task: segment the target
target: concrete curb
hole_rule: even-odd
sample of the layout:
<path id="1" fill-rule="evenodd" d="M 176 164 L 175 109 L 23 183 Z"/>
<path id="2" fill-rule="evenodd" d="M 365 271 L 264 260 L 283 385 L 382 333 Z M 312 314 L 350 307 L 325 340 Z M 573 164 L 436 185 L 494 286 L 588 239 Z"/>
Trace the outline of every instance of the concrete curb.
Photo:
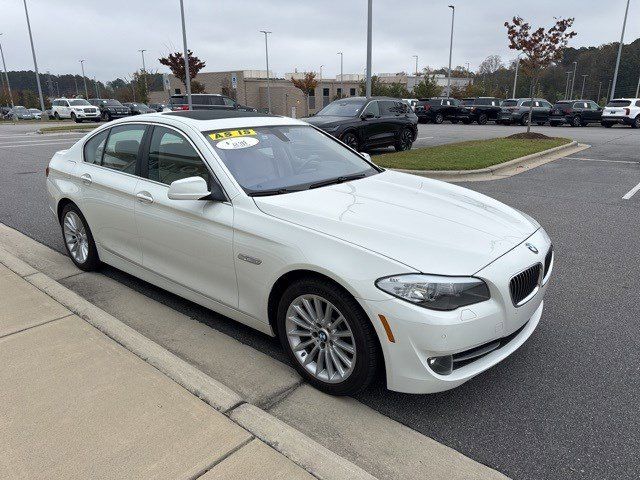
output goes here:
<path id="1" fill-rule="evenodd" d="M 0 247 L 0 263 L 8 268 L 146 362 L 150 364 L 194 395 L 225 415 L 233 421 L 317 478 L 322 480 L 355 479 L 369 480 L 375 478 L 361 468 L 326 448 L 299 431 L 259 408 L 245 402 L 241 396 L 221 383 L 215 380 L 125 324 L 4 249 Z"/>
<path id="2" fill-rule="evenodd" d="M 578 146 L 577 141 L 572 141 L 566 144 L 539 152 L 508 161 L 503 163 L 480 169 L 470 170 L 420 170 L 398 169 L 390 169 L 397 171 L 425 177 L 436 177 L 447 180 L 454 180 L 459 177 L 463 177 L 467 178 L 476 176 L 483 177 L 494 175 L 498 175 L 502 171 L 507 170 L 514 166 L 519 165 L 525 166 L 531 162 L 546 156 Z"/>
<path id="3" fill-rule="evenodd" d="M 327 480 L 340 480 L 344 479 L 357 480 L 370 480 L 376 478 L 371 475 L 308 437 L 280 420 L 255 406 L 250 404 L 243 404 L 233 410 L 230 414 L 230 418 L 297 464 L 305 466 L 308 472 L 320 479 Z"/>

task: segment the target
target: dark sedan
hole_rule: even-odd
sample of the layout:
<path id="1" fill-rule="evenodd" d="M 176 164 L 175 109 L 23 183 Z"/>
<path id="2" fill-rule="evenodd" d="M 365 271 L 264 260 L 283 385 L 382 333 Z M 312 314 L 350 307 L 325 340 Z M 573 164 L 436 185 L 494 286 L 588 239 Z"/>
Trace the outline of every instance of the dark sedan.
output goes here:
<path id="1" fill-rule="evenodd" d="M 157 111 L 143 103 L 127 102 L 122 105 L 129 107 L 131 111 L 131 115 L 136 115 L 150 113 L 157 113 Z"/>
<path id="2" fill-rule="evenodd" d="M 373 97 L 368 99 L 364 97 L 352 97 L 337 100 L 327 105 L 314 116 L 302 119 L 336 137 L 356 151 L 363 151 L 373 148 L 392 146 L 399 151 L 410 149 L 417 136 L 417 128 L 418 118 L 407 105 L 398 99 L 383 97 Z"/>

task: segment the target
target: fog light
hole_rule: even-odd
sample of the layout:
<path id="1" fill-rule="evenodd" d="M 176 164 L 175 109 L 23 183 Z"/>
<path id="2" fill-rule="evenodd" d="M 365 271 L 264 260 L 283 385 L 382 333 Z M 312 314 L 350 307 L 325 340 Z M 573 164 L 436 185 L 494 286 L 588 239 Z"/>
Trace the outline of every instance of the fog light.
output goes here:
<path id="1" fill-rule="evenodd" d="M 429 367 L 436 373 L 442 375 L 448 375 L 452 373 L 453 365 L 453 360 L 452 355 L 446 355 L 448 356 L 432 357 L 427 360 Z"/>

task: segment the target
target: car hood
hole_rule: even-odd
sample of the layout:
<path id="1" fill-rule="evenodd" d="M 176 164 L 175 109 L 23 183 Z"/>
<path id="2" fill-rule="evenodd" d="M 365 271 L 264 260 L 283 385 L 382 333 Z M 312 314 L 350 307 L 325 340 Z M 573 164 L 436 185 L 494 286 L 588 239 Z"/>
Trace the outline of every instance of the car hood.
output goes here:
<path id="1" fill-rule="evenodd" d="M 392 171 L 386 171 L 377 175 L 341 184 L 287 194 L 254 198 L 257 205 L 264 213 L 341 239 L 393 259 L 424 273 L 451 275 L 472 275 L 531 236 L 540 227 L 534 220 L 518 211 L 481 194 L 447 183 Z"/>
<path id="2" fill-rule="evenodd" d="M 350 117 L 330 116 L 314 116 L 301 119 L 301 120 L 311 124 L 320 128 L 332 126 L 354 119 Z"/>

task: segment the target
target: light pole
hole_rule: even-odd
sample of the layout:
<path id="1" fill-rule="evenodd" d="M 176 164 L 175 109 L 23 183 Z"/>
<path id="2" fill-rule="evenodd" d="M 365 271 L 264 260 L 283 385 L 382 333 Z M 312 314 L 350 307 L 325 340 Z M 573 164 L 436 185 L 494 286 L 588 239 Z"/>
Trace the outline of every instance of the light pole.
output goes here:
<path id="1" fill-rule="evenodd" d="M 568 99 L 569 91 L 569 82 L 570 76 L 572 72 L 570 71 L 568 71 L 566 72 L 567 78 L 565 90 L 565 94 L 564 99 L 566 100 Z"/>
<path id="2" fill-rule="evenodd" d="M 577 61 L 574 61 L 573 64 L 574 64 L 574 68 L 572 78 L 571 84 L 570 97 L 569 99 L 573 99 L 573 95 L 575 82 L 575 78 L 577 69 Z"/>
<path id="3" fill-rule="evenodd" d="M 372 0 L 368 0 L 367 25 L 367 49 L 366 72 L 366 87 L 365 91 L 366 95 L 366 99 L 371 97 L 372 79 L 372 13 Z"/>
<path id="4" fill-rule="evenodd" d="M 270 83 L 269 61 L 268 48 L 268 34 L 272 33 L 271 31 L 261 30 L 260 32 L 264 34 L 265 40 L 265 55 L 266 59 L 267 79 L 267 87 L 268 107 L 268 111 L 271 115 L 271 106 Z"/>
<path id="5" fill-rule="evenodd" d="M 580 98 L 583 99 L 584 97 L 584 93 L 586 77 L 587 77 L 589 76 L 586 74 L 583 75 L 582 76 L 583 80 L 582 85 L 581 94 Z"/>
<path id="6" fill-rule="evenodd" d="M 618 72 L 622 49 L 625 30 L 630 0 L 627 0 L 626 8 L 623 23 L 620 42 L 618 51 L 617 56 L 616 63 L 611 90 L 611 95 L 610 99 L 613 99 L 615 96 L 615 92 Z"/>
<path id="7" fill-rule="evenodd" d="M 451 75 L 452 53 L 452 48 L 453 38 L 454 24 L 455 10 L 455 6 L 449 5 L 448 7 L 452 9 L 451 27 L 450 44 L 449 65 L 448 69 L 447 90 L 447 97 L 450 97 L 451 81 Z"/>
<path id="8" fill-rule="evenodd" d="M 638 82 L 636 90 L 635 97 L 638 98 L 640 91 L 640 77 L 639 75 Z"/>
<path id="9" fill-rule="evenodd" d="M 516 59 L 516 63 L 514 80 L 513 87 L 513 93 L 512 98 L 516 98 L 516 90 L 518 75 L 519 67 L 520 55 L 522 54 L 519 54 Z"/>
<path id="10" fill-rule="evenodd" d="M 415 75 L 417 78 L 418 74 L 418 55 L 414 55 L 411 57 L 415 58 Z"/>
<path id="11" fill-rule="evenodd" d="M 143 74 L 144 78 L 145 92 L 145 96 L 149 95 L 148 94 L 148 89 L 147 80 L 146 69 L 144 53 L 147 49 L 139 49 L 138 51 L 141 53 L 142 59 Z"/>
<path id="12" fill-rule="evenodd" d="M 322 78 L 322 70 L 324 66 L 324 64 L 320 65 L 319 75 L 319 79 L 322 80 L 323 76 Z"/>
<path id="13" fill-rule="evenodd" d="M 0 55 L 2 59 L 3 67 L 9 95 L 11 106 L 13 109 L 14 105 L 11 90 L 9 79 L 6 67 L 6 65 L 2 48 L 1 43 L 0 44 Z M 1 36 L 3 34 L 1 33 L 0 33 Z"/>
<path id="14" fill-rule="evenodd" d="M 33 41 L 32 34 L 27 7 L 26 0 L 23 1 L 24 5 L 26 18 L 30 40 L 36 76 L 37 85 L 40 103 L 41 111 L 45 112 L 45 106 L 42 91 L 39 75 L 37 63 L 35 50 Z"/>
<path id="15" fill-rule="evenodd" d="M 83 59 L 78 61 L 81 63 L 81 67 L 84 85 L 85 95 L 85 99 L 88 99 L 88 92 L 85 74 L 83 64 L 85 60 Z"/>
<path id="16" fill-rule="evenodd" d="M 337 52 L 338 55 L 340 55 L 340 75 L 341 89 L 343 96 L 345 96 L 346 97 L 344 89 L 343 67 L 343 52 Z"/>
<path id="17" fill-rule="evenodd" d="M 189 63 L 186 32 L 185 22 L 184 7 L 183 0 L 180 0 L 181 19 L 183 40 L 183 51 L 185 67 L 185 83 L 189 110 L 192 110 L 191 85 Z"/>
<path id="18" fill-rule="evenodd" d="M 600 98 L 602 82 L 599 82 L 598 90 L 597 101 L 598 105 L 600 103 L 601 97 Z"/>
<path id="19" fill-rule="evenodd" d="M 95 76 L 93 79 L 94 83 L 96 98 L 100 98 L 99 93 L 98 83 L 97 82 Z"/>

